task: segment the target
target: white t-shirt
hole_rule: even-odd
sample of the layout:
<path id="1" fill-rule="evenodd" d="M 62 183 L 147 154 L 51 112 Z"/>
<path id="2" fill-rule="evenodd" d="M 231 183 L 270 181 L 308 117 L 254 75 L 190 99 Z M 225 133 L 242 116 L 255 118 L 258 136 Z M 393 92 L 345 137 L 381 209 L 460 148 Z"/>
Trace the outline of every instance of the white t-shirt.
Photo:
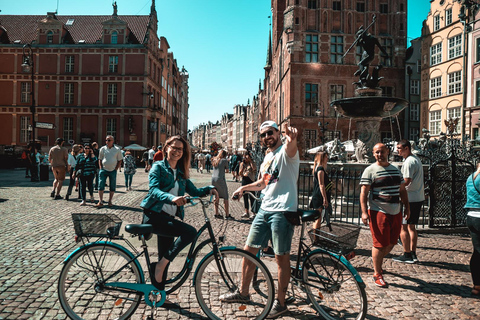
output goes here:
<path id="1" fill-rule="evenodd" d="M 151 148 L 148 152 L 148 158 L 149 160 L 153 160 L 154 159 L 155 151 L 152 149 Z"/>
<path id="2" fill-rule="evenodd" d="M 264 161 L 260 167 L 260 171 L 267 186 L 262 191 L 263 200 L 261 205 L 261 209 L 268 212 L 291 211 L 297 211 L 298 201 L 297 181 L 299 174 L 299 167 L 300 163 L 298 150 L 293 158 L 290 158 L 286 152 L 285 148 L 282 144 L 280 147 L 266 155 Z"/>
<path id="3" fill-rule="evenodd" d="M 122 161 L 122 157 L 121 150 L 114 146 L 111 148 L 106 147 L 108 146 L 104 146 L 100 149 L 99 154 L 99 160 L 103 161 L 102 162 L 103 168 L 104 169 L 108 171 L 112 171 L 115 170 L 118 161 Z"/>
<path id="4" fill-rule="evenodd" d="M 176 205 L 164 204 L 162 208 L 162 210 L 172 216 L 176 216 L 177 208 L 177 206 Z M 171 194 L 175 196 L 178 196 L 179 187 L 178 182 L 176 179 L 177 171 L 177 169 L 171 169 L 173 170 L 175 183 L 173 188 L 168 191 Z"/>
<path id="5" fill-rule="evenodd" d="M 405 186 L 408 193 L 408 198 L 409 202 L 420 202 L 425 200 L 424 193 L 424 174 L 422 165 L 420 159 L 416 156 L 412 154 L 405 159 L 401 169 L 402 174 L 404 179 L 407 178 L 413 179 L 412 180 L 409 186 Z"/>

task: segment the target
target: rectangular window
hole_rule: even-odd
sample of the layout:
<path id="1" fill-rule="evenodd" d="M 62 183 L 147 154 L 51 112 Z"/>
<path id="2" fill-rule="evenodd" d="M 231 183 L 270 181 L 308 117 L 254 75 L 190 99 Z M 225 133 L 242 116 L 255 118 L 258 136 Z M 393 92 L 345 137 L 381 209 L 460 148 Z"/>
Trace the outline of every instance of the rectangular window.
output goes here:
<path id="1" fill-rule="evenodd" d="M 419 95 L 419 91 L 420 81 L 418 80 L 411 80 L 410 87 L 410 94 L 417 95 Z"/>
<path id="2" fill-rule="evenodd" d="M 336 138 L 341 139 L 341 131 L 325 131 L 324 134 L 324 142 L 326 142 L 334 140 Z"/>
<path id="3" fill-rule="evenodd" d="M 448 94 L 452 94 L 461 93 L 462 89 L 462 82 L 461 71 L 457 71 L 448 74 Z"/>
<path id="4" fill-rule="evenodd" d="M 303 133 L 304 134 L 305 144 L 305 150 L 313 148 L 317 146 L 317 130 L 311 130 L 305 129 Z"/>
<path id="5" fill-rule="evenodd" d="M 393 87 L 387 86 L 381 86 L 382 92 L 383 96 L 389 97 L 393 97 Z"/>
<path id="6" fill-rule="evenodd" d="M 429 128 L 430 134 L 435 135 L 439 135 L 441 131 L 441 111 L 439 110 L 437 111 L 431 111 L 429 117 Z"/>
<path id="7" fill-rule="evenodd" d="M 419 121 L 420 108 L 418 103 L 411 103 L 409 109 L 409 120 L 412 121 Z"/>
<path id="8" fill-rule="evenodd" d="M 442 62 L 442 44 L 440 41 L 440 43 L 433 45 L 430 49 L 430 63 L 432 66 Z"/>
<path id="9" fill-rule="evenodd" d="M 29 82 L 22 82 L 21 85 L 21 103 L 29 103 L 31 98 L 31 83 Z"/>
<path id="10" fill-rule="evenodd" d="M 388 4 L 380 4 L 380 13 L 385 14 L 389 12 L 388 8 Z"/>
<path id="11" fill-rule="evenodd" d="M 343 56 L 344 50 L 344 45 L 343 36 L 331 36 L 330 53 L 330 63 L 335 64 L 342 64 L 343 62 L 341 58 Z"/>
<path id="12" fill-rule="evenodd" d="M 437 98 L 441 96 L 441 77 L 435 77 L 437 78 L 430 79 L 430 98 Z"/>
<path id="13" fill-rule="evenodd" d="M 477 63 L 480 62 L 480 38 L 476 38 L 475 40 L 476 46 L 476 61 Z"/>
<path id="14" fill-rule="evenodd" d="M 317 0 L 308 0 L 308 9 L 317 9 Z"/>
<path id="15" fill-rule="evenodd" d="M 456 133 L 460 133 L 461 111 L 462 110 L 458 107 L 456 108 L 451 108 L 447 109 L 447 119 L 458 119 L 458 121 L 454 132 Z"/>
<path id="16" fill-rule="evenodd" d="M 74 83 L 65 83 L 64 86 L 64 103 L 67 104 L 73 104 L 74 102 Z"/>
<path id="17" fill-rule="evenodd" d="M 381 61 L 383 65 L 388 67 L 392 66 L 392 57 L 394 56 L 393 53 L 393 39 L 385 38 L 383 39 L 382 40 L 382 44 L 384 48 L 388 55 L 388 57 L 386 57 L 381 51 Z"/>
<path id="18" fill-rule="evenodd" d="M 306 57 L 306 62 L 318 62 L 318 35 L 308 34 L 306 36 L 306 45 L 305 49 Z"/>
<path id="19" fill-rule="evenodd" d="M 110 135 L 114 137 L 116 137 L 116 129 L 117 125 L 116 120 L 115 118 L 107 118 L 106 121 L 106 135 Z"/>
<path id="20" fill-rule="evenodd" d="M 30 139 L 30 132 L 29 127 L 31 124 L 31 122 L 30 117 L 23 116 L 21 117 L 20 118 L 20 142 L 24 143 L 28 143 Z"/>
<path id="21" fill-rule="evenodd" d="M 107 93 L 107 104 L 110 105 L 116 105 L 117 103 L 117 84 L 108 84 Z"/>
<path id="22" fill-rule="evenodd" d="M 63 119 L 63 138 L 66 140 L 64 141 L 74 140 L 73 137 L 73 118 L 71 117 L 66 117 L 64 118 Z"/>
<path id="23" fill-rule="evenodd" d="M 333 10 L 336 11 L 341 11 L 341 1 L 333 1 Z"/>
<path id="24" fill-rule="evenodd" d="M 65 59 L 65 72 L 68 73 L 72 73 L 74 72 L 74 68 L 75 56 L 66 56 Z"/>
<path id="25" fill-rule="evenodd" d="M 452 8 L 450 8 L 445 11 L 446 25 L 447 26 L 451 24 L 452 24 Z"/>
<path id="26" fill-rule="evenodd" d="M 476 95 L 475 100 L 476 106 L 480 106 L 480 81 L 476 81 Z"/>
<path id="27" fill-rule="evenodd" d="M 365 12 L 365 3 L 363 2 L 357 2 L 356 6 L 356 10 L 359 12 Z"/>
<path id="28" fill-rule="evenodd" d="M 118 71 L 118 56 L 110 56 L 109 59 L 109 72 L 112 73 L 117 73 Z"/>
<path id="29" fill-rule="evenodd" d="M 434 16 L 434 31 L 436 31 L 440 29 L 440 14 L 439 16 L 438 14 Z"/>
<path id="30" fill-rule="evenodd" d="M 417 65 L 416 63 L 417 69 L 417 73 L 420 73 L 421 71 L 421 60 L 417 60 Z"/>
<path id="31" fill-rule="evenodd" d="M 311 84 L 307 83 L 305 86 L 305 116 L 314 116 L 316 115 L 316 111 L 318 108 L 318 84 Z"/>
<path id="32" fill-rule="evenodd" d="M 342 85 L 330 85 L 330 101 L 332 101 L 344 98 L 344 86 Z"/>
<path id="33" fill-rule="evenodd" d="M 458 35 L 448 39 L 448 45 L 449 59 L 455 58 L 462 55 L 462 43 L 461 34 Z"/>
<path id="34" fill-rule="evenodd" d="M 419 128 L 409 128 L 409 140 L 411 140 L 417 142 L 419 141 L 419 132 L 420 134 Z"/>

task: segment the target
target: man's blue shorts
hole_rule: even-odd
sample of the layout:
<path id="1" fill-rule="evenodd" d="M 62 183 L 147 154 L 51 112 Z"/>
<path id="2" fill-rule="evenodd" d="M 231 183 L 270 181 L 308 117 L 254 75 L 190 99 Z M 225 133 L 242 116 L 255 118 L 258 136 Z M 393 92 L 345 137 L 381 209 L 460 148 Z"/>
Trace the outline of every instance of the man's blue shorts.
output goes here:
<path id="1" fill-rule="evenodd" d="M 100 169 L 99 174 L 99 183 L 98 190 L 103 191 L 105 188 L 107 176 L 109 179 L 109 191 L 111 192 L 115 192 L 116 188 L 116 184 L 117 170 L 109 171 L 108 171 L 104 169 Z"/>

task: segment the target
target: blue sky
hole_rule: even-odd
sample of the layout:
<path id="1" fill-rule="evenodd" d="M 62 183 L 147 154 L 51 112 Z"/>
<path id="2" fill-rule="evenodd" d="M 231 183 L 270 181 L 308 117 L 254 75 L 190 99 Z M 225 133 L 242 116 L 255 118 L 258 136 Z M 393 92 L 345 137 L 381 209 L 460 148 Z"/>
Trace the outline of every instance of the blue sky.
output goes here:
<path id="1" fill-rule="evenodd" d="M 234 104 L 245 104 L 257 94 L 259 79 L 263 80 L 269 29 L 270 0 L 155 0 L 159 23 L 159 35 L 166 37 L 179 67 L 185 66 L 190 75 L 189 84 L 189 128 L 191 129 L 201 123 L 220 120 L 222 115 L 226 112 L 232 113 Z M 79 1 L 67 0 L 3 0 L 0 6 L 1 14 L 25 14 L 42 15 L 58 9 L 58 15 L 109 15 L 113 12 L 111 0 L 83 0 Z M 408 38 L 420 37 L 422 22 L 427 16 L 430 8 L 430 0 L 408 0 Z M 118 15 L 144 15 L 150 12 L 151 0 L 117 0 Z"/>

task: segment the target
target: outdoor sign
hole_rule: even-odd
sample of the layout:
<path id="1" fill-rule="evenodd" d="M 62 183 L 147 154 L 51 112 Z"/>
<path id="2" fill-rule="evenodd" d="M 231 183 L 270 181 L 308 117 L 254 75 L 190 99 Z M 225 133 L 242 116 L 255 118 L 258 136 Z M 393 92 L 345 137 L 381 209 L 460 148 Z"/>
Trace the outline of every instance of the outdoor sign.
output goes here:
<path id="1" fill-rule="evenodd" d="M 54 129 L 55 127 L 56 126 L 52 123 L 37 122 L 36 124 L 36 128 L 43 129 Z"/>

